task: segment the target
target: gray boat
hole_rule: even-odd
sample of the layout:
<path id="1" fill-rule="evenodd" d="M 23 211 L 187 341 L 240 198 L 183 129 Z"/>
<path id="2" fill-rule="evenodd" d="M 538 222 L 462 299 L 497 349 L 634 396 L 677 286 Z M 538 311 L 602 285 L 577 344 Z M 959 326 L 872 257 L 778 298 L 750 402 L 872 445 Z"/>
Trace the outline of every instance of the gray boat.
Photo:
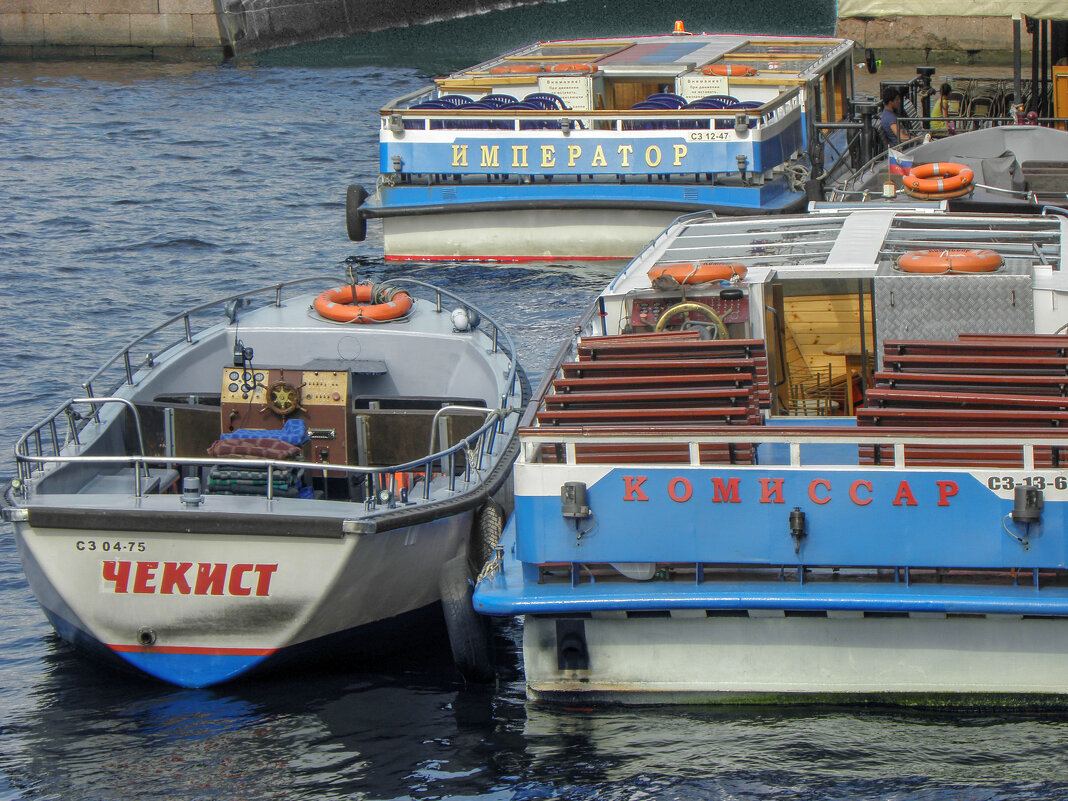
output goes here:
<path id="1" fill-rule="evenodd" d="M 1032 125 L 1008 125 L 981 128 L 929 141 L 919 138 L 904 143 L 900 150 L 912 167 L 912 172 L 926 164 L 968 170 L 972 177 L 960 187 L 941 191 L 904 191 L 902 175 L 894 175 L 887 151 L 826 190 L 831 203 L 903 202 L 913 204 L 939 205 L 955 211 L 1034 213 L 1049 205 L 1068 206 L 1068 132 Z M 894 184 L 894 192 L 884 191 L 887 184 Z"/>
<path id="2" fill-rule="evenodd" d="M 510 499 L 517 413 L 530 395 L 511 340 L 490 317 L 446 290 L 407 278 L 373 286 L 320 277 L 279 284 L 209 303 L 173 317 L 112 356 L 72 397 L 23 435 L 16 444 L 17 478 L 3 491 L 2 517 L 13 524 L 21 561 L 31 588 L 60 637 L 91 654 L 180 686 L 207 686 L 290 660 L 393 649 L 419 639 L 443 612 L 454 657 L 465 676 L 486 679 L 491 673 L 481 621 L 470 607 L 470 581 L 495 546 Z"/>

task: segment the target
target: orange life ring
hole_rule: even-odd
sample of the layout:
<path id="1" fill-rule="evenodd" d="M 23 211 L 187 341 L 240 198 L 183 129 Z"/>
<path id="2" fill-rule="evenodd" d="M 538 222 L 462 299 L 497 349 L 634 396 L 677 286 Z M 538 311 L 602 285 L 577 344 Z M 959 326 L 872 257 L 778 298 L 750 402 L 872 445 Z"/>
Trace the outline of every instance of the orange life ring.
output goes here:
<path id="1" fill-rule="evenodd" d="M 488 71 L 493 74 L 523 73 L 528 74 L 545 72 L 547 69 L 544 65 L 526 64 L 510 64 L 493 67 Z"/>
<path id="2" fill-rule="evenodd" d="M 735 77 L 750 77 L 758 74 L 758 70 L 747 65 L 739 64 L 730 64 L 721 63 L 704 66 L 701 70 L 702 74 Z"/>
<path id="3" fill-rule="evenodd" d="M 903 176 L 903 184 L 905 189 L 930 194 L 934 194 L 946 192 L 954 192 L 970 185 L 975 177 L 973 171 L 965 165 L 954 163 L 943 163 L 936 162 L 914 166 L 907 175 Z"/>
<path id="4" fill-rule="evenodd" d="M 678 284 L 695 284 L 716 281 L 730 280 L 735 277 L 742 278 L 746 275 L 747 269 L 743 264 L 735 263 L 690 262 L 692 263 L 678 263 L 656 266 L 649 270 L 648 275 L 651 281 L 664 276 L 672 277 Z"/>
<path id="5" fill-rule="evenodd" d="M 983 273 L 996 271 L 1003 263 L 1001 256 L 995 251 L 984 249 L 969 249 L 967 250 L 932 250 L 910 251 L 902 255 L 898 260 L 898 267 L 905 272 L 930 274 L 959 273 Z"/>
<path id="6" fill-rule="evenodd" d="M 597 66 L 587 63 L 560 63 L 552 66 L 551 69 L 554 72 L 581 72 L 592 73 L 597 71 Z"/>
<path id="7" fill-rule="evenodd" d="M 369 285 L 345 285 L 322 292 L 315 300 L 313 305 L 316 311 L 325 318 L 340 322 L 383 322 L 399 318 L 407 314 L 413 306 L 413 300 L 407 292 L 395 291 L 387 300 L 377 303 L 371 303 L 377 294 L 376 287 Z"/>

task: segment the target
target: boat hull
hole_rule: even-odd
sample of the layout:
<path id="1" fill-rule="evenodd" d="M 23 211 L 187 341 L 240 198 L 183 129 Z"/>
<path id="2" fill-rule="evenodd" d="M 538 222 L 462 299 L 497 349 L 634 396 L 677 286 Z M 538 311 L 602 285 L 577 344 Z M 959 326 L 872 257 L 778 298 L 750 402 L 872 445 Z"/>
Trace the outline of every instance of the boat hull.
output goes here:
<path id="1" fill-rule="evenodd" d="M 344 640 L 349 651 L 381 650 L 384 632 L 396 624 L 399 631 L 414 618 L 425 618 L 440 600 L 438 581 L 442 564 L 467 546 L 473 514 L 471 510 L 418 525 L 375 534 L 320 538 L 61 529 L 37 529 L 25 523 L 14 524 L 19 552 L 30 586 L 59 635 L 75 647 L 160 680 L 187 687 L 210 686 L 287 659 L 316 642 Z"/>
<path id="2" fill-rule="evenodd" d="M 728 216 L 796 211 L 806 202 L 803 193 L 790 191 L 780 179 L 758 187 L 738 187 L 621 186 L 569 187 L 570 195 L 554 188 L 551 195 L 541 191 L 544 187 L 500 187 L 498 200 L 485 200 L 486 194 L 473 195 L 471 200 L 409 203 L 416 195 L 392 189 L 386 197 L 377 196 L 362 212 L 368 217 L 382 217 L 384 254 L 388 260 L 486 260 L 511 262 L 548 260 L 585 261 L 631 259 L 678 216 L 704 208 Z"/>
<path id="3" fill-rule="evenodd" d="M 524 620 L 524 663 L 529 697 L 536 699 L 607 701 L 631 703 L 815 703 L 857 701 L 930 706 L 1068 706 L 1068 619 L 1011 615 L 955 615 L 920 613 L 888 617 L 845 612 L 795 617 L 779 611 L 753 611 L 723 616 L 706 614 L 705 610 L 674 610 L 671 615 L 630 617 L 625 613 L 597 613 L 580 620 L 528 614 Z M 581 623 L 589 660 L 589 670 L 560 669 L 557 620 L 565 620 L 570 631 Z"/>
<path id="4" fill-rule="evenodd" d="M 626 259 L 636 253 L 679 214 L 673 211 L 586 209 L 567 210 L 535 210 L 491 211 L 391 217 L 383 219 L 384 250 L 388 260 L 487 260 L 519 262 L 552 259 L 592 261 Z"/>

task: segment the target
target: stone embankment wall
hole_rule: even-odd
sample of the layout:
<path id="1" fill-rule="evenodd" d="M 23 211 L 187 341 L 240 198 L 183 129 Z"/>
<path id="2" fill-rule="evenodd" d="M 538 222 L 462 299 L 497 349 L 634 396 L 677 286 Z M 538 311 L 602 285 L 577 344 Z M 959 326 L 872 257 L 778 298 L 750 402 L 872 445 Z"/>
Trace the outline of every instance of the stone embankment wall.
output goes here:
<path id="1" fill-rule="evenodd" d="M 57 58 L 152 58 L 182 60 L 222 60 L 224 52 L 215 0 L 0 0 L 0 59 L 31 60 Z"/>
<path id="2" fill-rule="evenodd" d="M 239 53 L 422 22 L 458 14 L 479 13 L 503 6 L 542 2 L 538 0 L 391 0 L 387 3 L 362 0 L 325 0 L 316 4 L 294 3 L 290 0 L 0 0 L 0 59 L 109 58 L 221 59 Z M 839 19 L 836 34 L 856 41 L 860 47 L 874 48 L 882 59 L 947 64 L 1009 64 L 1012 58 L 1012 23 L 1008 17 L 894 17 L 879 19 Z M 1029 50 L 1029 37 L 1024 36 L 1024 48 Z"/>
<path id="3" fill-rule="evenodd" d="M 835 35 L 854 40 L 860 48 L 874 48 L 878 56 L 886 63 L 1008 65 L 1012 63 L 1013 49 L 1013 28 L 1011 17 L 894 16 L 874 19 L 839 18 Z M 1026 62 L 1030 63 L 1031 36 L 1025 33 L 1021 37 Z"/>

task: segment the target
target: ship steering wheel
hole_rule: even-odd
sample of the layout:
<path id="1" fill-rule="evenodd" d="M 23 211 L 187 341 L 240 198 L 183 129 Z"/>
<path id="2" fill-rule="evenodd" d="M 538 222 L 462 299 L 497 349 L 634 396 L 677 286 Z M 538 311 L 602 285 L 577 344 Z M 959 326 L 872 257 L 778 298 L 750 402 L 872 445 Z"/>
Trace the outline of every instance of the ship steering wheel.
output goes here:
<path id="1" fill-rule="evenodd" d="M 268 408 L 275 413 L 284 417 L 301 409 L 301 395 L 300 388 L 281 380 L 273 383 L 267 388 L 266 401 Z"/>
<path id="2" fill-rule="evenodd" d="M 673 305 L 663 312 L 656 322 L 654 330 L 658 332 L 664 331 L 671 320 L 681 314 L 685 315 L 681 328 L 696 327 L 701 331 L 702 338 L 715 340 L 728 338 L 726 326 L 722 318 L 708 305 L 694 301 L 685 301 Z M 693 319 L 689 314 L 697 314 L 705 320 Z"/>

